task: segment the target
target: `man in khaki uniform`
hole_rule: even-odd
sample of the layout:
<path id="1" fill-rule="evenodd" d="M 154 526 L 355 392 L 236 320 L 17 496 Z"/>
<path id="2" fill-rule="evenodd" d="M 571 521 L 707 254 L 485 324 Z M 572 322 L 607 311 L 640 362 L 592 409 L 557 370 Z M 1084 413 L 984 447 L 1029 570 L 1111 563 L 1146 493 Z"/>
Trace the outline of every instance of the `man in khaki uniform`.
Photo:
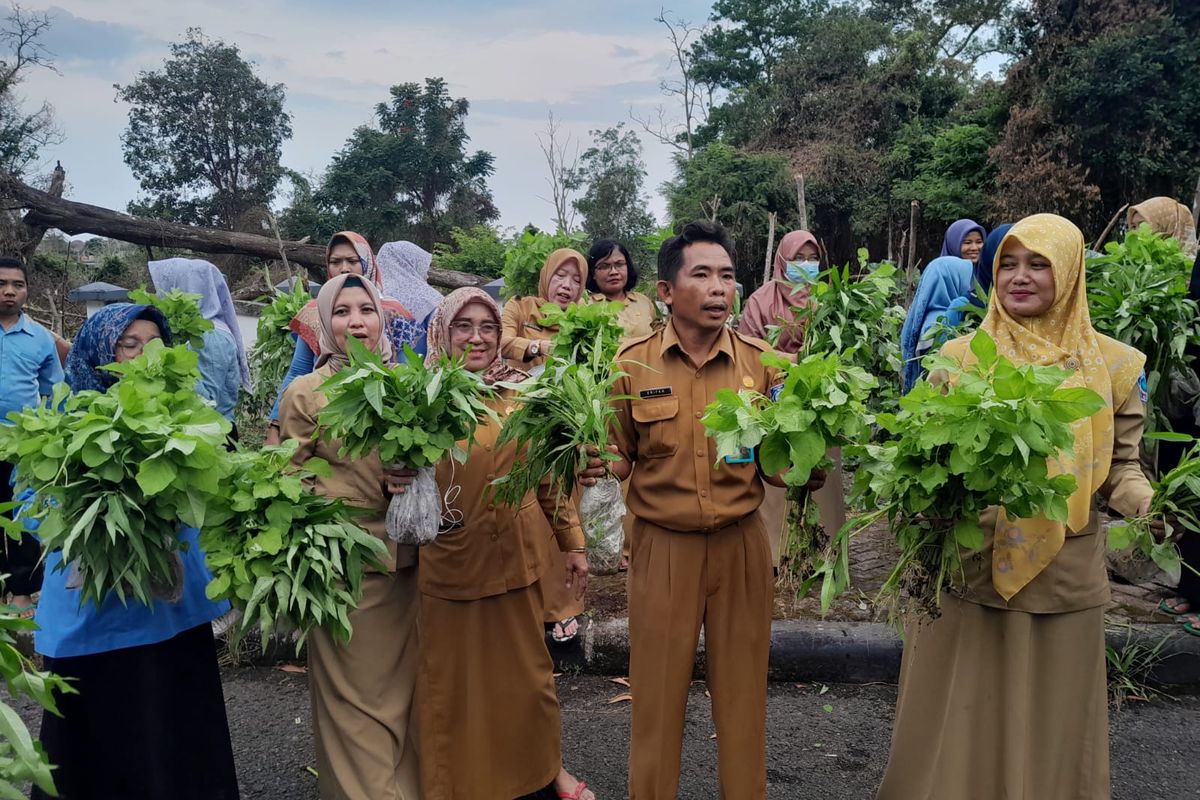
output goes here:
<path id="1" fill-rule="evenodd" d="M 614 388 L 619 428 L 613 438 L 620 459 L 610 466 L 622 480 L 632 474 L 628 497 L 629 512 L 636 517 L 629 577 L 630 679 L 633 692 L 630 786 L 630 800 L 674 800 L 677 794 L 686 703 L 701 625 L 705 631 L 707 675 L 718 741 L 720 793 L 727 800 L 766 798 L 765 709 L 773 590 L 770 546 L 758 510 L 764 494 L 762 478 L 753 456 L 715 464 L 715 447 L 699 420 L 719 389 L 754 389 L 767 395 L 776 381 L 774 371 L 763 366 L 760 357 L 770 345 L 735 333 L 726 326 L 737 288 L 727 235 L 718 225 L 696 222 L 665 243 L 658 255 L 658 297 L 673 310 L 664 329 L 625 344 L 617 358 L 627 374 Z M 599 460 L 593 459 L 582 475 L 586 482 L 604 473 Z"/>

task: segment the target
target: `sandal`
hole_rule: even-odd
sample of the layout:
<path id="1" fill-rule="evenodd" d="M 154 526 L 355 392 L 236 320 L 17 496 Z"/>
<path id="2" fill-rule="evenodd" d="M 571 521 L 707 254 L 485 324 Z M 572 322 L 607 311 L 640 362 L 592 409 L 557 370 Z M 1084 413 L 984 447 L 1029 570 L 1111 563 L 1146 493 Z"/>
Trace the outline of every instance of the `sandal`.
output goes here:
<path id="1" fill-rule="evenodd" d="M 574 640 L 579 634 L 582 627 L 577 616 L 572 616 L 555 623 L 550 627 L 549 634 L 551 639 L 558 644 L 565 644 Z M 567 632 L 572 624 L 574 628 L 571 632 Z"/>
<path id="2" fill-rule="evenodd" d="M 1191 603 L 1186 599 L 1181 597 L 1163 599 L 1158 605 L 1158 610 L 1165 614 L 1172 616 L 1183 616 L 1192 613 Z"/>
<path id="3" fill-rule="evenodd" d="M 569 793 L 560 791 L 556 795 L 562 800 L 581 800 L 583 793 L 587 788 L 587 784 L 583 781 L 579 781 L 576 786 L 574 792 Z"/>
<path id="4" fill-rule="evenodd" d="M 1192 621 L 1190 620 L 1183 623 L 1182 628 L 1187 633 L 1194 636 L 1200 636 L 1200 626 L 1197 625 L 1197 621 Z"/>

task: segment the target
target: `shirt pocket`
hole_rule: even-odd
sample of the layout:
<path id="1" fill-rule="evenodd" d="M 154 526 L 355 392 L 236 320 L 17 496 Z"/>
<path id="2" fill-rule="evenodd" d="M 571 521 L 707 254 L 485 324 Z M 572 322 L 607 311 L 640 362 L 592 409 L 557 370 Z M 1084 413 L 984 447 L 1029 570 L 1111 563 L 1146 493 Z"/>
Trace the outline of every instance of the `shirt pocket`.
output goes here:
<path id="1" fill-rule="evenodd" d="M 679 401 L 677 397 L 669 397 L 650 401 L 636 402 L 632 403 L 632 415 L 637 428 L 638 438 L 638 456 L 646 458 L 663 458 L 672 456 L 677 452 L 679 445 L 679 428 L 678 423 Z"/>

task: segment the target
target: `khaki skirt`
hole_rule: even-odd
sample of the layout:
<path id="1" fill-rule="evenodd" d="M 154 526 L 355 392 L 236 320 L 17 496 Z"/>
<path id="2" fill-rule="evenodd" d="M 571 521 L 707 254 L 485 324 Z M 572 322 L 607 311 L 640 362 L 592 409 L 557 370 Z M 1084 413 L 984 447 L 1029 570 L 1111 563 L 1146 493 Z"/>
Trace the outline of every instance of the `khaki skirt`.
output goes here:
<path id="1" fill-rule="evenodd" d="M 877 800 L 1108 800 L 1110 796 L 1108 724 L 1102 607 L 1061 614 L 1035 614 L 997 609 L 943 596 L 941 617 L 909 628 L 903 657 L 896 717 L 888 764 Z"/>

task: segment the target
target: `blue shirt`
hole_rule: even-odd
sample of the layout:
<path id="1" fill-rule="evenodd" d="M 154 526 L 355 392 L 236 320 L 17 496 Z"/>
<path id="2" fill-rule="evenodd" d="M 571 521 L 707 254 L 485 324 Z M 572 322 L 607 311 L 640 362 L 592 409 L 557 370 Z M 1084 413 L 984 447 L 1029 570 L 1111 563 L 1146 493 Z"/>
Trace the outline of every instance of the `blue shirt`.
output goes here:
<path id="1" fill-rule="evenodd" d="M 232 422 L 241 384 L 236 342 L 230 333 L 217 327 L 203 334 L 203 346 L 198 353 L 198 364 L 201 377 L 197 385 L 197 390 L 200 395 L 214 404 L 217 411 Z"/>
<path id="2" fill-rule="evenodd" d="M 53 386 L 65 379 L 52 334 L 22 311 L 16 324 L 9 330 L 0 329 L 0 420 L 4 420 L 9 413 L 38 405 L 41 397 L 50 397 Z"/>
<path id="3" fill-rule="evenodd" d="M 151 608 L 128 596 L 125 605 L 112 593 L 98 607 L 92 599 L 82 606 L 80 589 L 66 588 L 71 566 L 58 569 L 62 562 L 61 549 L 46 553 L 43 583 L 35 617 L 38 628 L 34 635 L 34 649 L 45 657 L 58 658 L 91 655 L 131 647 L 163 642 L 184 631 L 217 619 L 230 609 L 229 601 L 210 601 L 204 591 L 211 578 L 198 542 L 199 531 L 193 528 L 181 528 L 178 535 L 183 547 L 177 552 L 182 562 L 183 586 L 180 598 L 173 602 L 155 599 Z M 25 528 L 36 533 L 38 521 L 25 519 Z M 29 500 L 33 492 L 26 491 L 22 499 Z"/>

